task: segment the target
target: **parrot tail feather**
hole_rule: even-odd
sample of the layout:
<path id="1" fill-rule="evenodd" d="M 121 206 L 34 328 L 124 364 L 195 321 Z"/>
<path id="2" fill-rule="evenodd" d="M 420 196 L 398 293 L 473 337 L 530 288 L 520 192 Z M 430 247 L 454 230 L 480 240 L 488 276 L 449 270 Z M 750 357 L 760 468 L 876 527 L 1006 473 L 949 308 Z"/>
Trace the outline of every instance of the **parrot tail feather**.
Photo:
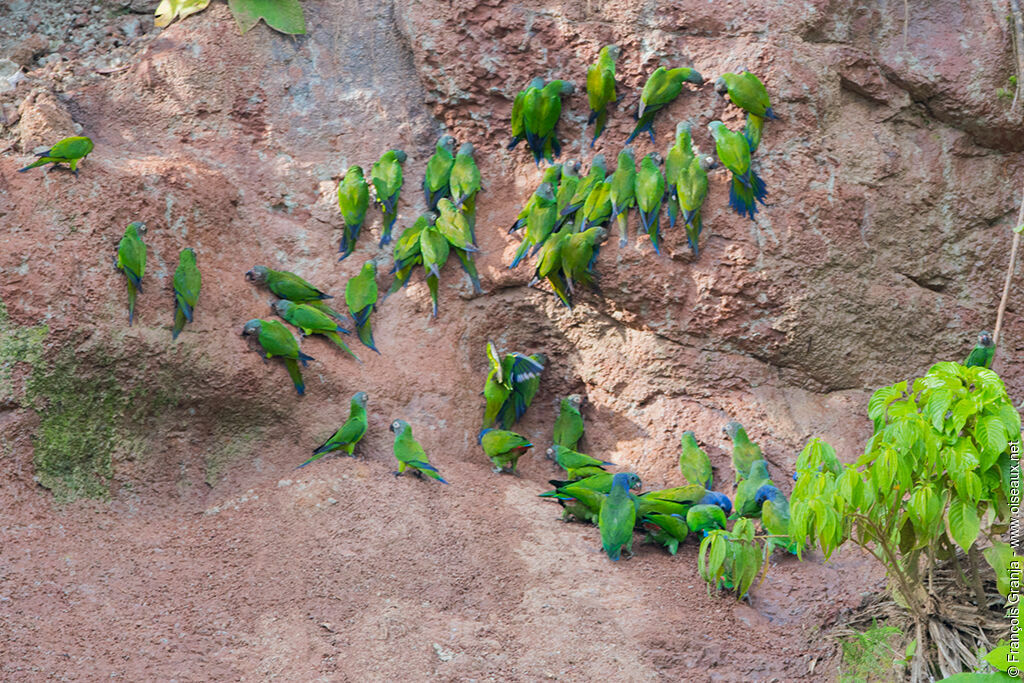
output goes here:
<path id="1" fill-rule="evenodd" d="M 303 367 L 306 367 L 308 365 L 308 361 L 314 360 L 316 359 L 300 351 L 298 353 L 298 359 L 302 364 Z"/>
<path id="2" fill-rule="evenodd" d="M 748 216 L 752 221 L 757 213 L 757 206 L 754 192 L 751 188 L 744 184 L 738 176 L 733 175 L 730 190 L 729 206 L 740 216 Z"/>
<path id="3" fill-rule="evenodd" d="M 286 358 L 284 361 L 286 368 L 297 392 L 300 396 L 304 395 L 305 387 L 298 364 L 294 359 Z M 300 359 L 303 354 L 300 353 Z"/>
<path id="4" fill-rule="evenodd" d="M 765 118 L 774 120 L 778 120 L 778 118 L 771 107 L 768 107 L 765 112 Z"/>
<path id="5" fill-rule="evenodd" d="M 175 318 L 174 325 L 172 329 L 172 339 L 176 340 L 178 336 L 183 329 L 186 322 L 186 319 L 180 307 L 177 307 L 175 313 Z"/>

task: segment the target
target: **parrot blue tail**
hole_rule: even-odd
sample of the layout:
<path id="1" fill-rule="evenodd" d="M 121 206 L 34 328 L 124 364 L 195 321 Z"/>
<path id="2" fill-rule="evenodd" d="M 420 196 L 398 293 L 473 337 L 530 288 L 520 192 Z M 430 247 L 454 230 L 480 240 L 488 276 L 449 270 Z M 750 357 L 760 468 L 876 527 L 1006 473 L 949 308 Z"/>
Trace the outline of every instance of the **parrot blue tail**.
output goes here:
<path id="1" fill-rule="evenodd" d="M 511 150 L 515 148 L 522 139 L 522 138 L 517 136 L 512 138 L 512 139 L 508 144 L 506 148 L 507 150 Z"/>
<path id="2" fill-rule="evenodd" d="M 512 269 L 518 266 L 521 261 L 526 257 L 529 250 L 530 244 L 528 241 L 524 240 L 521 244 L 516 253 L 511 264 L 509 265 L 509 269 Z"/>
<path id="3" fill-rule="evenodd" d="M 778 120 L 778 118 L 771 107 L 768 107 L 765 112 L 765 117 L 769 119 L 776 120 Z"/>
<path id="4" fill-rule="evenodd" d="M 309 361 L 316 359 L 303 353 L 300 350 L 298 353 L 298 359 L 302 364 L 303 367 L 307 367 Z"/>
<path id="5" fill-rule="evenodd" d="M 757 212 L 757 207 L 754 190 L 744 184 L 740 178 L 734 175 L 731 182 L 729 204 L 732 209 L 740 216 L 747 216 L 753 221 Z"/>

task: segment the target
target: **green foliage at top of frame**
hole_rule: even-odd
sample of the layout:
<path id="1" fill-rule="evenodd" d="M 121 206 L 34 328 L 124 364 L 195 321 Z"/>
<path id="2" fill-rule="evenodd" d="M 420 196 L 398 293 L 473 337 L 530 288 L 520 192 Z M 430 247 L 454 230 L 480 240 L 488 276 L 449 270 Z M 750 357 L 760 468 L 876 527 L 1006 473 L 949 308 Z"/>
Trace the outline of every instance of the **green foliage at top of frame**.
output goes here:
<path id="1" fill-rule="evenodd" d="M 242 34 L 251 29 L 262 19 L 272 28 L 283 33 L 293 35 L 302 34 L 306 32 L 303 12 L 298 0 L 228 0 L 229 7 Z M 167 26 L 176 18 L 183 18 L 206 9 L 211 0 L 162 0 L 155 13 L 155 24 L 159 27 Z"/>

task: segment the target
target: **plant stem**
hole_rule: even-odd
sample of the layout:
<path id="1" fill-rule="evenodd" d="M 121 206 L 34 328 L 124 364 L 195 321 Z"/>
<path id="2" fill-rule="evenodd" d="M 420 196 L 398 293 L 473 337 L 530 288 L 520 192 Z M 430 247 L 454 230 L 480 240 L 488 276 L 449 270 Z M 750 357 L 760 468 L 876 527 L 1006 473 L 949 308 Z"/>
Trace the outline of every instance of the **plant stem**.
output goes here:
<path id="1" fill-rule="evenodd" d="M 1009 263 L 1002 295 L 997 313 L 996 323 L 993 338 L 993 342 L 995 346 L 994 354 L 998 353 L 1000 336 L 1005 311 L 1007 304 L 1014 271 L 1016 258 L 1020 240 L 1020 233 L 1015 231 L 1013 238 Z M 1015 228 L 1024 223 L 1024 193 L 1022 193 L 1021 203 Z"/>
<path id="2" fill-rule="evenodd" d="M 968 556 L 971 573 L 971 583 L 979 610 L 987 610 L 988 602 L 984 589 L 979 569 L 977 544 L 972 544 L 969 549 Z"/>
<path id="3" fill-rule="evenodd" d="M 1024 85 L 1024 51 L 1024 20 L 1018 0 L 1009 0 L 1010 7 L 1014 30 L 1012 37 L 1012 42 L 1017 69 L 1016 70 L 1017 81 L 1013 101 L 1011 107 L 1011 115 L 1015 112 L 1020 100 L 1021 90 Z"/>

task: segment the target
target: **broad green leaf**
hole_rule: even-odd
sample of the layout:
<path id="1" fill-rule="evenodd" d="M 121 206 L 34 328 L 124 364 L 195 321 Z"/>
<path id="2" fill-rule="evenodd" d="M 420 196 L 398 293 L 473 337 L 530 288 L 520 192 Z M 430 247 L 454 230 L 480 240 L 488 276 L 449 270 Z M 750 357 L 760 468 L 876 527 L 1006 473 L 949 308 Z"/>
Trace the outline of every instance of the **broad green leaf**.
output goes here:
<path id="1" fill-rule="evenodd" d="M 1021 419 L 1018 412 L 1011 403 L 1007 402 L 1000 405 L 999 410 L 999 414 L 1001 421 L 1006 429 L 1008 439 L 1013 440 L 1019 439 L 1021 427 Z"/>
<path id="2" fill-rule="evenodd" d="M 976 507 L 956 496 L 954 496 L 951 502 L 947 513 L 948 531 L 950 539 L 967 552 L 976 539 L 980 530 L 980 523 Z"/>
<path id="3" fill-rule="evenodd" d="M 1007 430 L 999 416 L 988 414 L 978 418 L 974 428 L 974 436 L 982 455 L 980 462 L 982 469 L 987 469 L 1007 447 Z"/>
<path id="4" fill-rule="evenodd" d="M 168 25 L 177 17 L 183 19 L 190 15 L 204 10 L 209 4 L 211 0 L 162 0 L 156 9 L 154 22 L 156 27 L 164 27 Z"/>
<path id="5" fill-rule="evenodd" d="M 1005 644 L 997 647 L 983 657 L 990 665 L 1002 672 L 1004 672 L 1009 668 L 1011 663 L 1008 660 L 1010 654 L 1011 648 L 1009 644 Z"/>
<path id="6" fill-rule="evenodd" d="M 282 33 L 296 35 L 306 33 L 303 11 L 297 0 L 227 0 L 241 33 L 245 33 L 253 27 L 262 19 L 272 28 Z"/>
<path id="7" fill-rule="evenodd" d="M 885 421 L 885 417 L 886 407 L 901 396 L 906 390 L 908 384 L 904 381 L 894 385 L 878 389 L 869 400 L 868 409 L 868 415 L 875 422 L 876 431 Z"/>
<path id="8" fill-rule="evenodd" d="M 973 398 L 969 397 L 965 397 L 959 401 L 953 406 L 951 422 L 952 422 L 952 433 L 957 434 L 961 431 L 969 418 L 977 412 L 977 407 Z"/>
<path id="9" fill-rule="evenodd" d="M 1024 558 L 1016 557 L 1012 546 L 1002 541 L 995 541 L 992 546 L 983 551 L 984 558 L 993 569 L 997 579 L 997 590 L 1005 597 L 1010 593 L 1010 580 L 1009 571 L 1013 560 L 1024 562 Z"/>
<path id="10" fill-rule="evenodd" d="M 937 430 L 942 431 L 945 418 L 953 399 L 953 393 L 946 389 L 938 389 L 932 393 L 922 410 L 922 414 L 932 425 Z"/>
<path id="11" fill-rule="evenodd" d="M 941 679 L 940 683 L 1020 683 L 1021 678 L 1014 678 L 1003 672 L 997 672 L 995 673 L 958 673 L 946 678 Z"/>

